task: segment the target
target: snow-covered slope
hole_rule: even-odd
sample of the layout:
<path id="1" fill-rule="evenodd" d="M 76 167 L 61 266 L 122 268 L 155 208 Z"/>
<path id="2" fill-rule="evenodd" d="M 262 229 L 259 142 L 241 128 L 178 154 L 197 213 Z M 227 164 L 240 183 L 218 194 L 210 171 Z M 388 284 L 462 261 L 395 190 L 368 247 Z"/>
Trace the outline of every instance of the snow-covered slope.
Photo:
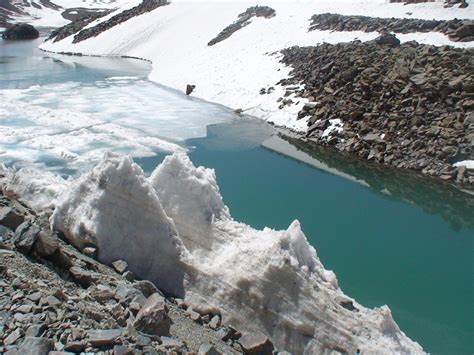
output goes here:
<path id="1" fill-rule="evenodd" d="M 53 227 L 64 233 L 67 239 L 79 248 L 91 245 L 98 245 L 99 257 L 106 264 L 118 259 L 126 260 L 133 271 L 143 278 L 150 279 L 167 292 L 183 298 L 194 309 L 209 313 L 221 314 L 223 322 L 245 332 L 261 331 L 268 335 L 278 348 L 290 350 L 294 353 L 318 354 L 333 350 L 355 354 L 358 349 L 365 353 L 422 353 L 422 348 L 400 331 L 387 307 L 367 309 L 343 293 L 333 272 L 326 270 L 320 261 L 314 248 L 309 245 L 298 221 L 294 221 L 287 230 L 277 231 L 268 228 L 257 230 L 233 220 L 221 197 L 214 170 L 194 166 L 186 155 L 179 153 L 166 157 L 149 178 L 145 177 L 143 171 L 128 157 L 108 153 L 94 169 L 74 181 L 65 181 L 46 174 L 33 184 L 20 176 L 35 174 L 33 170 L 16 172 L 5 170 L 0 172 L 5 177 L 2 189 L 9 194 L 16 190 L 20 197 L 38 207 L 47 200 L 40 197 L 45 195 L 57 205 L 52 218 Z"/>
<path id="2" fill-rule="evenodd" d="M 26 22 L 36 26 L 55 27 L 67 24 L 69 21 L 62 16 L 63 11 L 73 8 L 96 9 L 113 9 L 125 5 L 129 0 L 2 0 L 0 3 L 0 28 L 2 21 L 14 23 L 19 22 Z"/>
<path id="3" fill-rule="evenodd" d="M 304 46 L 325 42 L 334 43 L 359 39 L 364 41 L 374 39 L 379 33 L 314 31 L 308 32 L 309 20 L 313 14 L 329 12 L 350 15 L 362 15 L 384 17 L 402 17 L 432 19 L 474 18 L 472 5 L 467 8 L 443 8 L 443 1 L 408 5 L 401 3 L 389 3 L 385 0 L 341 0 L 325 1 L 313 0 L 297 1 L 259 0 L 251 2 L 220 1 L 212 2 L 175 0 L 171 4 L 129 20 L 87 40 L 74 44 L 71 37 L 58 42 L 47 42 L 42 45 L 44 50 L 62 52 L 77 52 L 96 55 L 127 55 L 151 60 L 154 68 L 150 76 L 153 81 L 184 91 L 187 84 L 197 85 L 193 95 L 237 109 L 242 108 L 244 112 L 293 129 L 302 131 L 306 129 L 306 121 L 295 119 L 306 99 L 296 99 L 291 95 L 295 104 L 280 108 L 279 100 L 285 93 L 284 89 L 277 85 L 278 81 L 288 76 L 289 70 L 279 62 L 281 49 L 295 45 Z M 276 12 L 276 16 L 269 18 L 260 17 L 251 19 L 249 25 L 242 28 L 223 41 L 209 47 L 207 43 L 234 21 L 249 7 L 255 5 L 271 6 Z M 462 43 L 451 42 L 444 34 L 436 32 L 398 35 L 402 41 L 416 40 L 420 42 L 441 45 L 471 46 L 474 42 Z M 274 87 L 274 91 L 265 95 L 259 95 L 260 89 Z"/>

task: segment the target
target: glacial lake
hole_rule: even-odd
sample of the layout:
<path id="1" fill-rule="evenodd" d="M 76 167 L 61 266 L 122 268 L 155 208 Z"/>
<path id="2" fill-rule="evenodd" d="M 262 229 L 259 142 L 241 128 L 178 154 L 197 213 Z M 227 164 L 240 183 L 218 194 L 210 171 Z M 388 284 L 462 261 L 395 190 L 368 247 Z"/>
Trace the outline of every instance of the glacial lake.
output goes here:
<path id="1" fill-rule="evenodd" d="M 42 52 L 36 49 L 40 41 L 0 42 L 0 127 L 3 137 L 0 144 L 0 162 L 20 167 L 34 164 L 62 175 L 75 175 L 90 168 L 106 149 L 133 155 L 146 172 L 150 173 L 166 154 L 166 150 L 146 146 L 147 138 L 158 138 L 186 147 L 194 164 L 215 168 L 222 195 L 234 218 L 257 228 L 266 226 L 285 230 L 294 219 L 300 220 L 305 233 L 327 269 L 334 270 L 345 293 L 369 308 L 388 304 L 400 328 L 429 352 L 436 354 L 473 354 L 474 343 L 474 196 L 433 180 L 421 179 L 413 174 L 384 169 L 304 144 L 288 137 L 279 137 L 275 128 L 262 122 L 235 115 L 232 110 L 202 101 L 148 81 L 149 64 L 138 60 L 61 56 Z M 71 115 L 67 124 L 55 125 L 54 118 Z M 103 131 L 111 125 L 115 127 L 112 133 Z M 90 120 L 90 124 L 80 124 L 83 119 Z"/>

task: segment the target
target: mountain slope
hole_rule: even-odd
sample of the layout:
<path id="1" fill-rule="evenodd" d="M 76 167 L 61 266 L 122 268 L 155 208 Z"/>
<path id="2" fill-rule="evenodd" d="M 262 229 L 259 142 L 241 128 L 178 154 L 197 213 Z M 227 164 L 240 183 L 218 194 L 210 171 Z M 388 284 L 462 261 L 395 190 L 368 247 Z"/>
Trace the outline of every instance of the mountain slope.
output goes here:
<path id="1" fill-rule="evenodd" d="M 120 6 L 127 2 L 127 0 L 30 0 L 0 0 L 0 27 L 7 27 L 10 23 L 27 22 L 36 26 L 55 27 L 65 25 L 71 20 L 75 19 L 74 15 L 86 14 L 91 11 L 101 11 L 115 8 Z"/>

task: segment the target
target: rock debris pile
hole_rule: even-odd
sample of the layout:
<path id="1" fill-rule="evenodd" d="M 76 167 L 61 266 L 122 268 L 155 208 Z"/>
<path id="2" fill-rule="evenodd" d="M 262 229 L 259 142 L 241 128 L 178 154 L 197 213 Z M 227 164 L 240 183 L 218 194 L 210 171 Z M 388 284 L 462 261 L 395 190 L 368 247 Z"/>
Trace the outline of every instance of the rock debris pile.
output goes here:
<path id="1" fill-rule="evenodd" d="M 85 248 L 82 253 L 60 239 L 50 228 L 47 214 L 39 214 L 13 199 L 0 195 L 0 353 L 11 355 L 24 353 L 33 354 L 47 354 L 51 351 L 77 353 L 81 352 L 111 354 L 161 354 L 165 353 L 184 354 L 220 354 L 253 353 L 264 348 L 263 354 L 272 354 L 273 347 L 267 338 L 257 334 L 240 342 L 241 335 L 231 328 L 221 325 L 220 314 L 200 314 L 187 306 L 183 300 L 166 296 L 149 281 L 137 279 L 127 268 L 127 263 L 118 259 L 111 268 L 96 261 L 97 249 L 90 247 Z"/>
<path id="2" fill-rule="evenodd" d="M 396 41 L 382 38 L 364 43 L 358 42 L 335 44 L 325 44 L 315 47 L 294 47 L 283 50 L 282 62 L 293 68 L 289 78 L 278 83 L 287 87 L 286 96 L 295 95 L 310 100 L 299 113 L 299 118 L 308 117 L 308 137 L 322 146 L 331 146 L 338 150 L 356 155 L 361 158 L 396 167 L 421 171 L 423 174 L 474 185 L 474 171 L 461 167 L 452 167 L 454 162 L 473 159 L 474 123 L 474 82 L 471 74 L 474 70 L 474 49 L 461 50 L 450 47 L 437 47 L 410 42 L 398 46 Z M 291 104 L 293 100 L 283 99 L 282 105 Z M 391 42 L 392 46 L 377 44 Z"/>
<path id="3" fill-rule="evenodd" d="M 405 18 L 382 18 L 363 16 L 349 16 L 337 14 L 326 13 L 315 15 L 311 17 L 310 31 L 315 30 L 350 31 L 377 32 L 384 32 L 389 31 L 397 33 L 426 32 L 432 32 L 434 31 L 443 33 L 449 36 L 450 40 L 458 42 L 467 42 L 474 41 L 474 21 L 455 19 L 447 21 L 441 20 L 428 20 Z"/>
<path id="4" fill-rule="evenodd" d="M 445 0 L 445 6 L 443 7 L 452 7 L 458 4 L 460 8 L 464 8 L 468 6 L 468 4 L 466 0 Z M 435 2 L 435 0 L 390 0 L 390 3 L 404 3 L 405 5 L 409 4 L 422 3 L 431 2 Z"/>

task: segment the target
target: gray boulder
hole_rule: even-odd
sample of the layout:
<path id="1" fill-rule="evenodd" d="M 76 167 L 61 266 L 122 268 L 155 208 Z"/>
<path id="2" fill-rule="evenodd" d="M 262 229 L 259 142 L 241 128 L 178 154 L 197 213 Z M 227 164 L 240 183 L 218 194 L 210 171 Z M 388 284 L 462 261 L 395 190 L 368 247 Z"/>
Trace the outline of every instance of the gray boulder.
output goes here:
<path id="1" fill-rule="evenodd" d="M 134 323 L 134 327 L 141 332 L 152 335 L 166 336 L 170 334 L 171 321 L 168 315 L 168 308 L 163 297 L 160 294 L 156 293 L 149 297 L 137 315 Z"/>
<path id="2" fill-rule="evenodd" d="M 2 36 L 4 40 L 31 40 L 39 38 L 39 32 L 32 25 L 26 24 L 17 24 L 9 28 L 5 31 Z"/>

